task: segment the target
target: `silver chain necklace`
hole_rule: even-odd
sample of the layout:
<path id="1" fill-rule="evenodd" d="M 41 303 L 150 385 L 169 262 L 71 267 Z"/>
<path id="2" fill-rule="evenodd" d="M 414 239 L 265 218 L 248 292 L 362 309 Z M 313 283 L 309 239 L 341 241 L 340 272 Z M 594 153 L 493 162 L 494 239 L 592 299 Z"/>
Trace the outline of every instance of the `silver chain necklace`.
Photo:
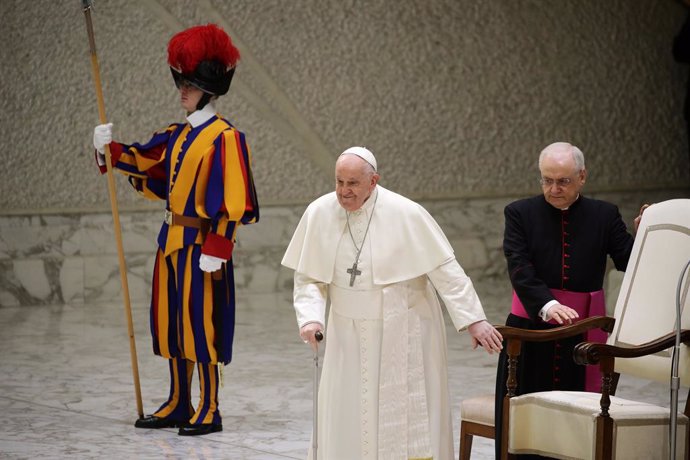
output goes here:
<path id="1" fill-rule="evenodd" d="M 360 247 L 357 246 L 355 239 L 352 233 L 349 221 L 349 216 L 350 212 L 346 211 L 347 228 L 354 246 L 357 251 L 352 267 L 346 270 L 349 275 L 350 273 L 350 281 L 349 285 L 353 287 L 356 276 L 361 275 L 361 270 L 358 270 L 359 257 L 363 248 L 366 237 L 368 233 L 371 222 L 373 216 L 376 203 L 378 196 L 378 191 L 374 200 L 374 201 L 362 242 Z"/>

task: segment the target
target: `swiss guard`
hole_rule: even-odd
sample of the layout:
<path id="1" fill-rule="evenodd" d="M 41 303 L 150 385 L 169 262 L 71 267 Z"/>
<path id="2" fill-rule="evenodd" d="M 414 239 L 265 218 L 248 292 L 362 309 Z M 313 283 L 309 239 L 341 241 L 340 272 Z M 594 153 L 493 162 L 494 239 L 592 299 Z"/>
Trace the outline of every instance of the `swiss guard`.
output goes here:
<path id="1" fill-rule="evenodd" d="M 157 133 L 146 143 L 125 144 L 112 141 L 112 123 L 100 125 L 94 129 L 94 143 L 101 172 L 106 173 L 104 146 L 109 145 L 113 167 L 125 174 L 136 191 L 144 197 L 165 202 L 153 275 L 150 320 L 154 353 L 169 360 L 170 390 L 167 399 L 155 412 L 135 421 L 136 428 L 179 428 L 179 435 L 191 436 L 223 431 L 218 399 L 220 368 L 231 361 L 235 318 L 235 301 L 232 256 L 238 226 L 258 222 L 259 208 L 251 168 L 251 155 L 244 134 L 216 112 L 214 104 L 218 97 L 228 92 L 240 54 L 225 31 L 213 24 L 190 27 L 173 36 L 168 45 L 168 63 L 186 115 L 186 122 L 172 124 Z M 195 367 L 198 371 L 200 395 L 195 409 L 189 396 Z"/>

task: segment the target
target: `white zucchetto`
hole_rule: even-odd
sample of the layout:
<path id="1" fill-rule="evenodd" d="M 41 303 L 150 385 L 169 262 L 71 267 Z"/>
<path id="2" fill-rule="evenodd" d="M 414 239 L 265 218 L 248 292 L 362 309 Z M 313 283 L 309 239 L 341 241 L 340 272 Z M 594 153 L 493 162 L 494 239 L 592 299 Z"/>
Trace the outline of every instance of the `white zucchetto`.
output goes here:
<path id="1" fill-rule="evenodd" d="M 352 154 L 357 156 L 361 158 L 373 167 L 374 171 L 377 172 L 377 163 L 375 158 L 372 152 L 365 148 L 356 146 L 355 147 L 351 147 L 346 150 L 342 152 L 340 156 L 347 154 Z"/>

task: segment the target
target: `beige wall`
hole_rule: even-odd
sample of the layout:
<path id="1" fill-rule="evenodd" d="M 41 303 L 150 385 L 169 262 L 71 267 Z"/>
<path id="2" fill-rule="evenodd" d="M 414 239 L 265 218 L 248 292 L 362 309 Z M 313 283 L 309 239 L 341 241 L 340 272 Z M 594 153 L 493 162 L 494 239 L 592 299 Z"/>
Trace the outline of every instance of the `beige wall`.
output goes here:
<path id="1" fill-rule="evenodd" d="M 229 1 L 99 0 L 93 15 L 108 118 L 115 123 L 115 137 L 123 142 L 145 141 L 153 131 L 183 118 L 164 55 L 168 39 L 177 31 L 197 23 L 217 22 L 237 41 L 243 56 L 229 95 L 221 99 L 219 110 L 247 134 L 252 150 L 259 197 L 263 204 L 301 204 L 331 189 L 333 157 L 350 145 L 365 144 L 378 156 L 384 186 L 415 198 L 505 197 L 537 192 L 535 160 L 538 149 L 555 140 L 572 140 L 584 150 L 590 172 L 589 191 L 687 190 L 690 168 L 681 113 L 687 69 L 672 60 L 671 41 L 684 20 L 684 8 L 673 0 L 409 0 Z M 109 210 L 106 183 L 98 178 L 91 157 L 91 132 L 98 119 L 81 1 L 0 1 L 1 120 L 0 125 L 0 214 Z M 118 179 L 122 209 L 151 208 L 154 204 L 140 200 Z"/>
<path id="2" fill-rule="evenodd" d="M 98 0 L 93 16 L 108 118 L 115 123 L 115 137 L 123 142 L 146 141 L 153 131 L 183 118 L 166 60 L 166 43 L 175 32 L 197 23 L 216 22 L 229 31 L 243 54 L 230 94 L 220 100 L 219 110 L 246 133 L 254 154 L 254 169 L 262 211 L 261 223 L 241 230 L 234 260 L 238 294 L 289 290 L 292 272 L 280 268 L 280 259 L 307 201 L 332 189 L 332 168 L 336 155 L 351 145 L 366 145 L 377 154 L 384 186 L 420 200 L 440 223 L 494 321 L 502 321 L 510 292 L 502 251 L 503 207 L 514 198 L 538 192 L 536 160 L 539 149 L 554 140 L 571 140 L 584 150 L 590 175 L 585 193 L 617 203 L 628 225 L 642 203 L 690 195 L 690 169 L 681 110 L 688 69 L 672 60 L 671 43 L 685 16 L 684 8 L 675 0 L 290 0 L 276 1 L 254 0 Z M 0 1 L 0 101 L 0 127 L 0 306 L 112 301 L 122 295 L 106 183 L 96 172 L 91 144 L 92 130 L 98 119 L 84 17 L 78 0 Z M 161 204 L 139 199 L 118 174 L 118 190 L 131 299 L 147 302 L 156 234 L 161 223 Z"/>

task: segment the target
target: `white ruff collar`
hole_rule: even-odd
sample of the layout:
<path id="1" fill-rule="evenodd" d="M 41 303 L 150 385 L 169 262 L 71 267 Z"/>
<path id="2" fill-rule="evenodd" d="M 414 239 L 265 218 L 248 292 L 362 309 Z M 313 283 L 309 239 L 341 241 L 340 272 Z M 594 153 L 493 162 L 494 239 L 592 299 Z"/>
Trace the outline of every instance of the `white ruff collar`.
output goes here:
<path id="1" fill-rule="evenodd" d="M 191 126 L 195 128 L 201 125 L 216 115 L 216 111 L 214 105 L 210 102 L 201 109 L 194 112 L 190 114 L 186 117 Z"/>

